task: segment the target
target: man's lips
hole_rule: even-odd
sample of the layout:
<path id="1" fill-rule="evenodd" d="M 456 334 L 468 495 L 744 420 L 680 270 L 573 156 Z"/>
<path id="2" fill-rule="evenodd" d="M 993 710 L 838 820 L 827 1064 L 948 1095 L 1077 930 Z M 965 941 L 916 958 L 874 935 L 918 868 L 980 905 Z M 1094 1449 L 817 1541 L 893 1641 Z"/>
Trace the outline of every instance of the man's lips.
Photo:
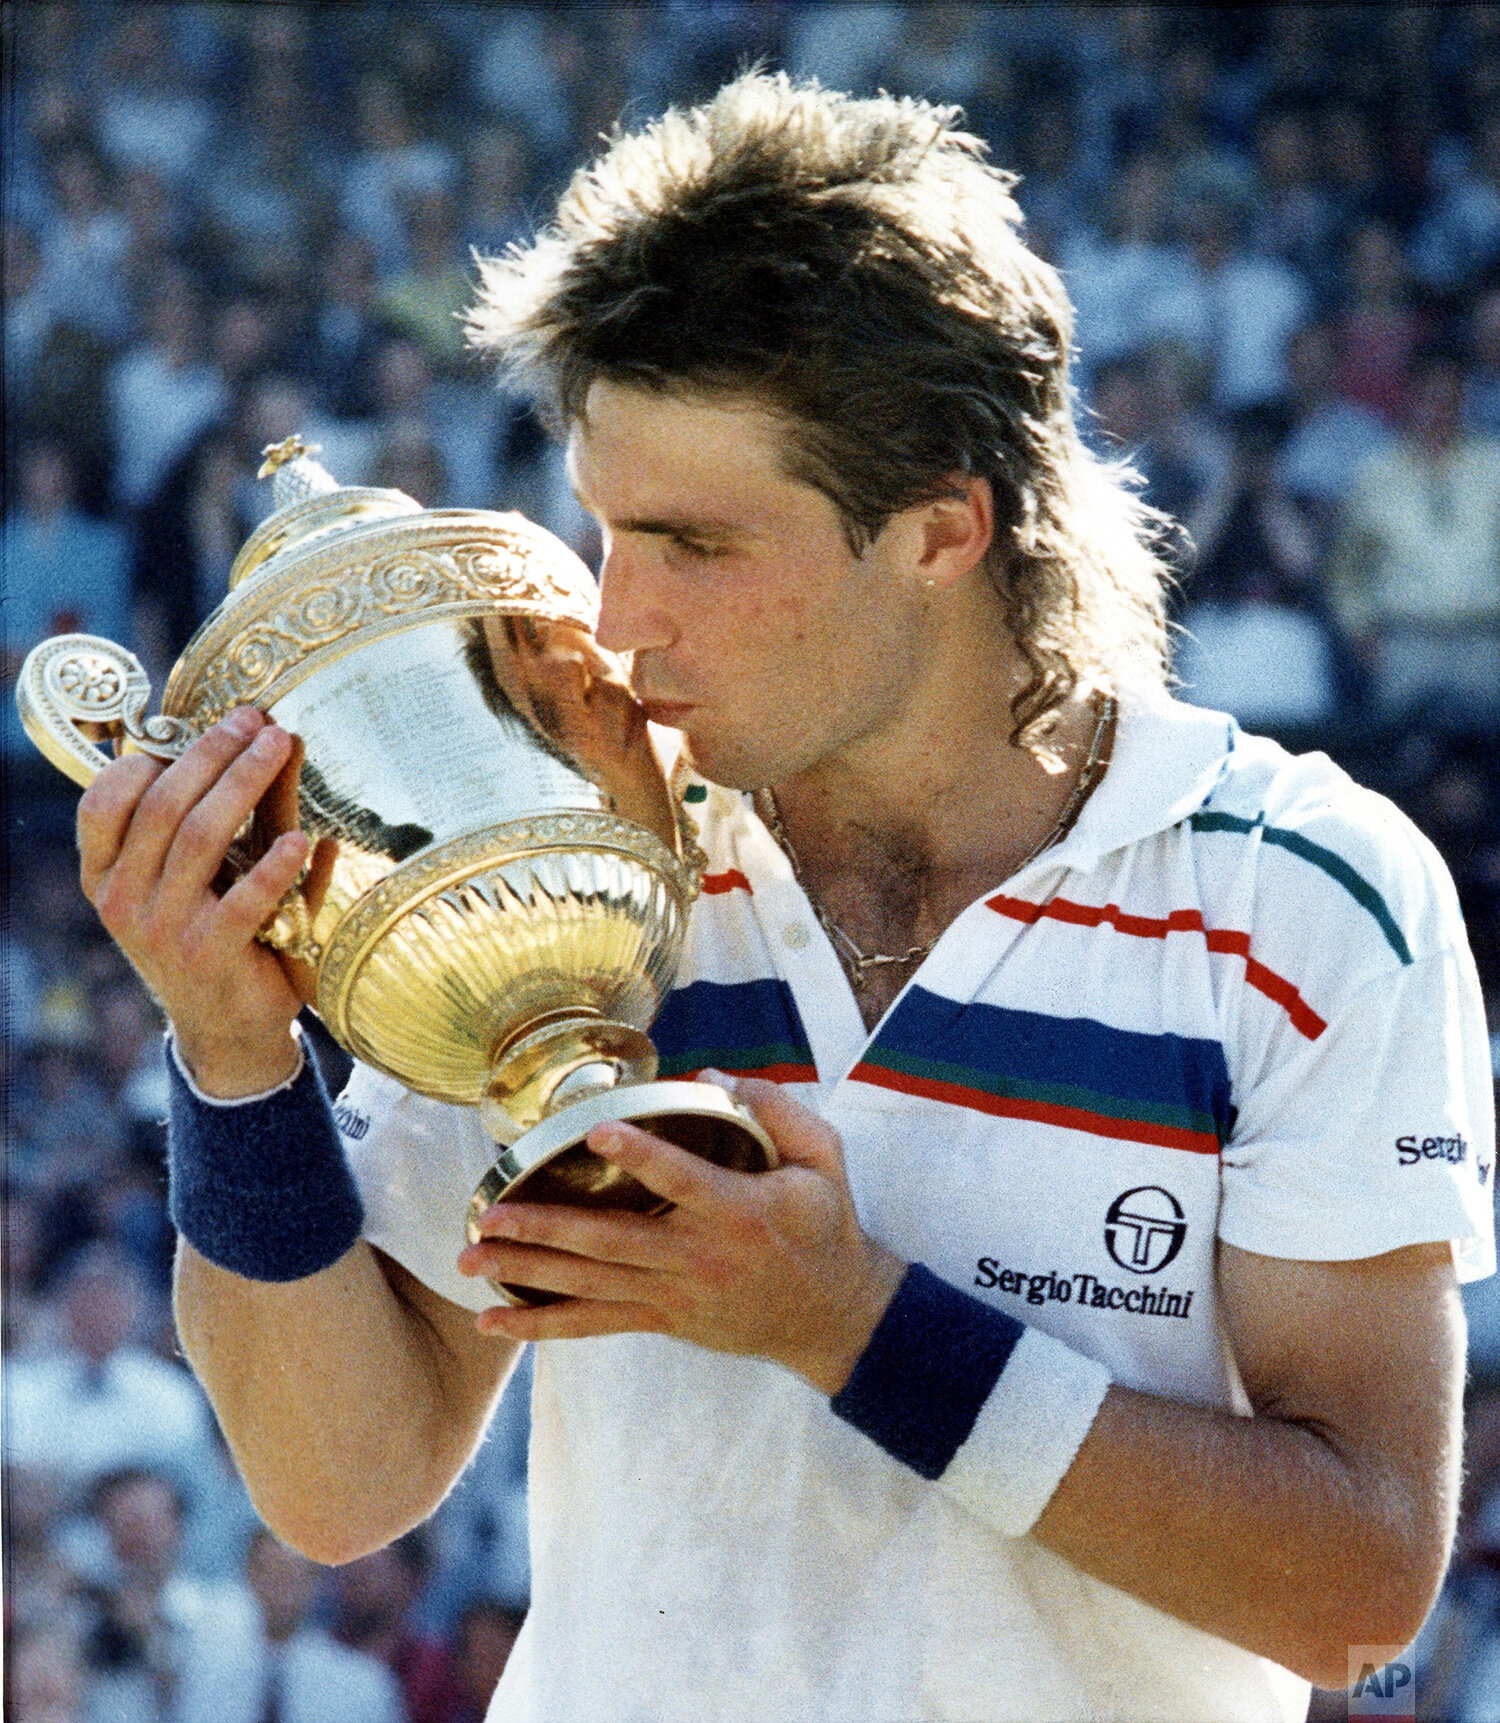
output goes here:
<path id="1" fill-rule="evenodd" d="M 638 697 L 641 706 L 651 722 L 668 727 L 679 728 L 683 720 L 694 708 L 692 703 L 670 701 Z"/>

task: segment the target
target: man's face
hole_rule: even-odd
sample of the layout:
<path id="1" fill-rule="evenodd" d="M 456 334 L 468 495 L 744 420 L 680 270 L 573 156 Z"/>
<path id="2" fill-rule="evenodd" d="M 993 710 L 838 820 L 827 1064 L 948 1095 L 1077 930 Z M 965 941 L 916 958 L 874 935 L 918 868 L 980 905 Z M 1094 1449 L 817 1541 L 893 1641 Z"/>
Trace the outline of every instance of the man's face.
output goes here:
<path id="1" fill-rule="evenodd" d="M 569 440 L 569 465 L 580 498 L 601 524 L 605 549 L 598 639 L 608 650 L 633 654 L 633 685 L 652 720 L 681 729 L 693 764 L 713 781 L 741 789 L 776 782 L 878 737 L 899 718 L 921 674 L 923 601 L 918 566 L 923 541 L 918 510 L 895 516 L 862 556 L 851 551 L 835 506 L 816 488 L 787 476 L 780 460 L 787 432 L 774 415 L 748 398 L 680 399 L 598 382 Z"/>

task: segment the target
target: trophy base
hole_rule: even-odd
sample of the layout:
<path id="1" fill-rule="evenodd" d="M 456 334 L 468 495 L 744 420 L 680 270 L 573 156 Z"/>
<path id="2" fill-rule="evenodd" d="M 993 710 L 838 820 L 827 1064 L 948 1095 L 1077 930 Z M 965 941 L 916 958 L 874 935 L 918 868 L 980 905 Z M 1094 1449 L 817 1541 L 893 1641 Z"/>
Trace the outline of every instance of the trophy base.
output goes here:
<path id="1" fill-rule="evenodd" d="M 547 1117 L 504 1150 L 471 1197 L 465 1221 L 469 1241 L 478 1243 L 477 1218 L 496 1202 L 515 1200 L 658 1215 L 674 1206 L 623 1170 L 590 1151 L 582 1140 L 595 1125 L 626 1120 L 715 1164 L 740 1172 L 760 1172 L 779 1164 L 772 1140 L 749 1112 L 717 1086 L 699 1082 L 663 1081 L 619 1087 L 569 1104 Z M 562 1301 L 564 1294 L 492 1280 L 488 1283 L 512 1306 L 535 1306 Z"/>

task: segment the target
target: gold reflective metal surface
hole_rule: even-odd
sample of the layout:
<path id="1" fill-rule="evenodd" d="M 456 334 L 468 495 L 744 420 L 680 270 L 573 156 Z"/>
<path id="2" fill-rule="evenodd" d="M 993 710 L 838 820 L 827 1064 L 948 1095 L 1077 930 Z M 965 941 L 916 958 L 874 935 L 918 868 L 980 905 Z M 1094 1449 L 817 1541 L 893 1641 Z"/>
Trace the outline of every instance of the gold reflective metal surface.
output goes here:
<path id="1" fill-rule="evenodd" d="M 243 870 L 295 823 L 317 844 L 302 892 L 290 893 L 262 937 L 285 953 L 289 973 L 346 1050 L 426 1096 L 480 1107 L 484 1123 L 523 1174 L 527 1198 L 652 1207 L 650 1194 L 577 1144 L 597 1116 L 668 1116 L 652 1091 L 690 1089 L 686 1146 L 729 1164 L 774 1165 L 765 1133 L 725 1095 L 702 1085 L 652 1084 L 656 1060 L 646 1032 L 674 976 L 702 862 L 687 814 L 675 803 L 623 666 L 592 639 L 598 592 L 588 568 L 555 537 L 516 514 L 425 509 L 401 493 L 338 487 L 297 438 L 266 451 L 277 507 L 239 553 L 228 597 L 192 638 L 164 686 L 161 717 L 147 718 L 148 678 L 128 651 L 92 636 L 58 636 L 28 655 L 16 693 L 26 731 L 54 764 L 84 785 L 108 762 L 101 741 L 171 759 L 237 705 L 255 705 L 298 738 L 299 756 L 230 853 L 231 869 Z"/>

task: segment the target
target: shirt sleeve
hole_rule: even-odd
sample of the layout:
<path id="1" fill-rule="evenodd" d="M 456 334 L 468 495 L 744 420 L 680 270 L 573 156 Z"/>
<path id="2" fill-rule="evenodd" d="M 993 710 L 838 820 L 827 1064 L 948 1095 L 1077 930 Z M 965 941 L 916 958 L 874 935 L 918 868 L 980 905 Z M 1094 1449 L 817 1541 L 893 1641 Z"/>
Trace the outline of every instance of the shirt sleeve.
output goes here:
<path id="1" fill-rule="evenodd" d="M 358 1063 L 333 1112 L 356 1179 L 365 1211 L 364 1237 L 430 1288 L 458 1306 L 478 1312 L 499 1302 L 486 1281 L 459 1274 L 455 1261 L 466 1242 L 465 1221 L 469 1199 L 500 1151 L 479 1125 L 477 1109 L 437 1102 L 411 1093 L 396 1081 Z"/>
<path id="2" fill-rule="evenodd" d="M 1467 952 L 1450 948 L 1381 974 L 1353 992 L 1317 1039 L 1272 1071 L 1243 1100 L 1223 1161 L 1219 1235 L 1236 1246 L 1270 1256 L 1333 1261 L 1376 1255 L 1416 1243 L 1452 1240 L 1460 1280 L 1480 1279 L 1495 1270 L 1493 1198 L 1495 1123 L 1488 1040 L 1477 977 Z"/>

